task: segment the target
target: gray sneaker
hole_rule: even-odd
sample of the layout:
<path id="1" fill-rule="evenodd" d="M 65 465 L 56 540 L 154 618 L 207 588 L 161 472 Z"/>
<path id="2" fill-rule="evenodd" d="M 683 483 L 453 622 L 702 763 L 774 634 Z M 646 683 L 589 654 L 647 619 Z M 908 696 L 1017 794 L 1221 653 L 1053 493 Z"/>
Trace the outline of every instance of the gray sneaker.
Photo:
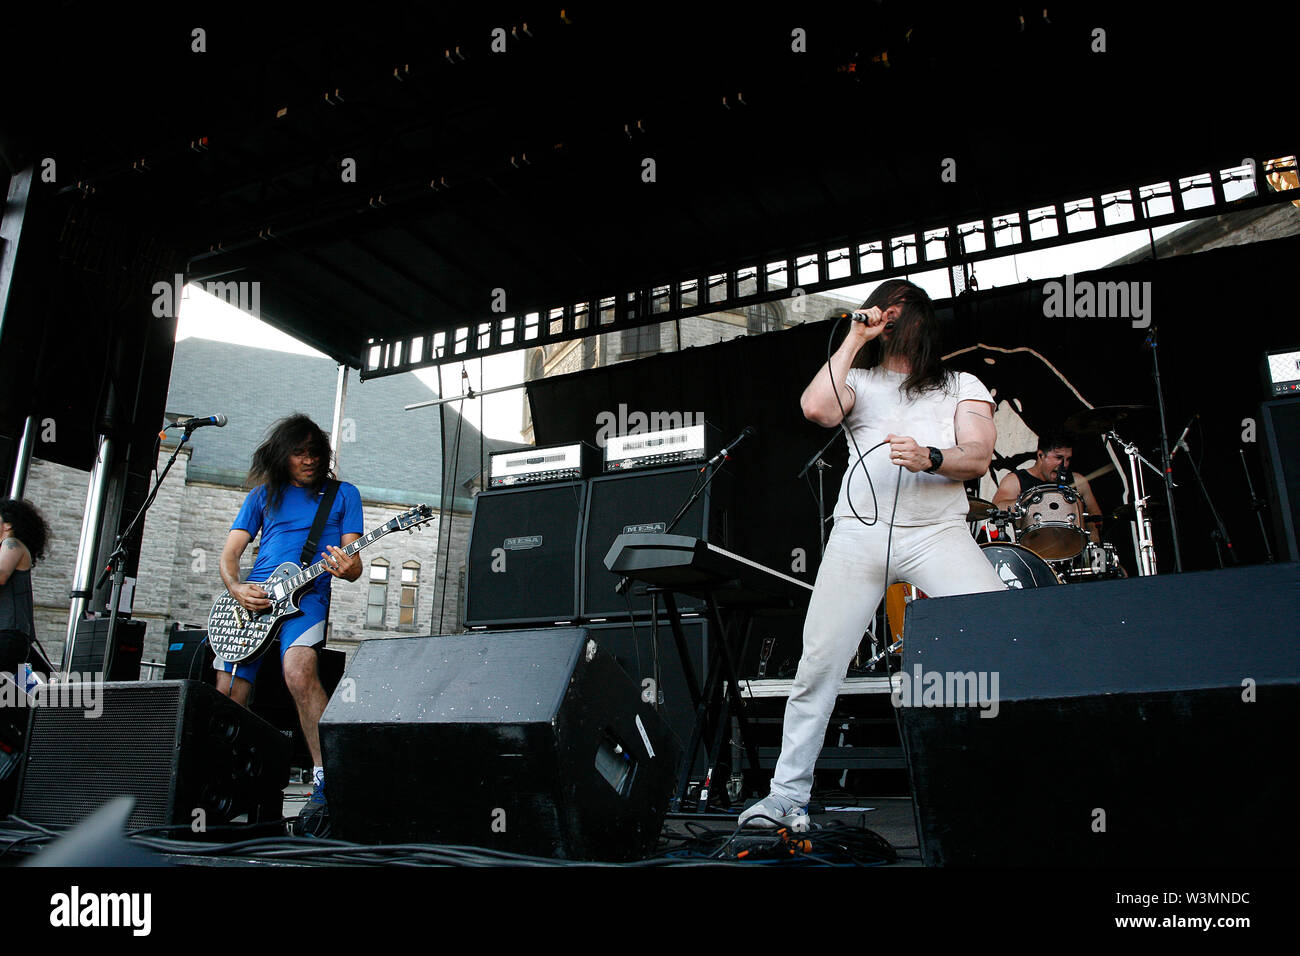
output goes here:
<path id="1" fill-rule="evenodd" d="M 794 832 L 806 832 L 809 828 L 809 818 L 805 807 L 795 805 L 790 801 L 774 794 L 770 794 L 742 812 L 738 820 L 737 827 L 772 828 L 784 825 Z"/>

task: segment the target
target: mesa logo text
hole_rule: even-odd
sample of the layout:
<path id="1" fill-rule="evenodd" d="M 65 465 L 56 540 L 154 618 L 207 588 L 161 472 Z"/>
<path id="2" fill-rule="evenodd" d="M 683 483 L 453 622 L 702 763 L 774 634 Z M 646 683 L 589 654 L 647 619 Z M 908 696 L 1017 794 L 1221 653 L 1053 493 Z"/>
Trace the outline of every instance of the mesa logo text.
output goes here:
<path id="1" fill-rule="evenodd" d="M 131 927 L 134 936 L 148 936 L 151 930 L 151 894 L 147 892 L 123 893 L 82 893 L 77 885 L 73 885 L 68 893 L 56 893 L 51 898 L 50 925 L 54 927 L 79 928 L 84 927 Z"/>

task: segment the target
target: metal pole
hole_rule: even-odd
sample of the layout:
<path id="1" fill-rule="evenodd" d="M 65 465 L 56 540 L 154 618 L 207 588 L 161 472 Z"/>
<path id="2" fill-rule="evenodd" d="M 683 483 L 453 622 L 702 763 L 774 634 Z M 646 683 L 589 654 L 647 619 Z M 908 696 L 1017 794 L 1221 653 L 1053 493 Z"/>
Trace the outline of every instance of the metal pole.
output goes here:
<path id="1" fill-rule="evenodd" d="M 342 427 L 350 369 L 348 365 L 339 364 L 338 370 L 331 436 L 332 468 L 337 474 Z"/>
<path id="2" fill-rule="evenodd" d="M 11 484 L 8 497 L 16 499 L 23 498 L 32 455 L 35 434 L 36 420 L 34 415 L 29 415 L 26 419 L 23 432 L 17 452 Z"/>
<path id="3" fill-rule="evenodd" d="M 92 590 L 101 521 L 103 516 L 114 449 L 113 439 L 101 433 L 95 464 L 91 471 L 73 579 L 73 588 L 70 594 L 71 604 L 61 669 L 65 674 L 70 670 L 77 627 L 85 613 Z"/>

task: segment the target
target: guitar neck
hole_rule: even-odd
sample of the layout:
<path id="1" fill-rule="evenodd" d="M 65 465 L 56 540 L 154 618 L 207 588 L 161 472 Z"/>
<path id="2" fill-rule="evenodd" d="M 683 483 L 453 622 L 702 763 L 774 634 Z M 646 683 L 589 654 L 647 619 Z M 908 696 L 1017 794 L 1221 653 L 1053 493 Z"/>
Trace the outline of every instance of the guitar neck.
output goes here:
<path id="1" fill-rule="evenodd" d="M 395 522 L 391 521 L 374 529 L 350 544 L 340 549 L 348 556 L 355 554 L 395 529 Z M 322 574 L 327 573 L 326 559 L 322 559 L 303 569 L 289 579 L 289 587 L 295 591 L 299 588 L 309 583 Z"/>

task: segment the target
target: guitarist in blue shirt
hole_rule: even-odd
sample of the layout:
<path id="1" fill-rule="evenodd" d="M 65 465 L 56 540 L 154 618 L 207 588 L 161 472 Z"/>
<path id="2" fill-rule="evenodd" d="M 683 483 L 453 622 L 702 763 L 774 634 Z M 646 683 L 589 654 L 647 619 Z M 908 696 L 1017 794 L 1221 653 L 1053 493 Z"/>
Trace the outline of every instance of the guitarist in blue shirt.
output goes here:
<path id="1" fill-rule="evenodd" d="M 239 562 L 246 549 L 260 530 L 261 540 L 249 581 L 264 581 L 282 562 L 298 562 L 317 513 L 327 479 L 331 479 L 329 438 L 309 417 L 297 413 L 275 423 L 263 443 L 254 452 L 247 482 L 253 486 L 234 521 L 220 559 L 220 574 L 232 598 L 254 614 L 269 607 L 271 602 L 260 586 L 239 581 Z M 347 555 L 339 549 L 359 539 L 363 531 L 362 503 L 357 488 L 348 482 L 340 482 L 318 543 L 329 574 L 320 576 L 298 603 L 303 613 L 285 621 L 279 633 L 282 667 L 288 690 L 293 697 L 314 767 L 314 785 L 311 797 L 299 817 L 300 831 L 326 836 L 323 766 L 317 725 L 328 700 L 317 671 L 317 648 L 323 645 L 332 576 L 354 582 L 361 576 L 362 564 L 357 554 Z M 239 664 L 232 684 L 231 664 L 217 659 L 217 689 L 246 706 L 261 658 Z"/>

